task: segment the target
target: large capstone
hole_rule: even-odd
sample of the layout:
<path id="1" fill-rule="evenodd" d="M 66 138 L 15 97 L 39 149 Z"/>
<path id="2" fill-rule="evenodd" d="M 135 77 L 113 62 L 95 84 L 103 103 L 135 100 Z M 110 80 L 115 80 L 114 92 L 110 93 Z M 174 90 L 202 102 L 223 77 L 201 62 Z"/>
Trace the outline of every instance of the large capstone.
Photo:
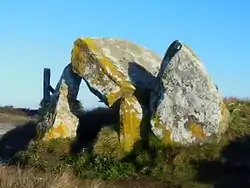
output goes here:
<path id="1" fill-rule="evenodd" d="M 71 59 L 73 71 L 85 80 L 91 92 L 95 94 L 102 101 L 108 106 L 111 107 L 120 99 L 120 114 L 121 118 L 119 135 L 120 143 L 125 151 L 130 151 L 132 148 L 134 143 L 140 139 L 140 128 L 143 114 L 142 113 L 142 108 L 147 105 L 142 103 L 142 101 L 148 103 L 147 99 L 141 101 L 140 99 L 155 87 L 155 79 L 161 63 L 161 58 L 152 52 L 142 47 L 125 40 L 106 38 L 80 38 L 75 41 Z"/>
<path id="2" fill-rule="evenodd" d="M 167 50 L 162 62 L 161 67 L 157 76 L 157 84 L 150 97 L 150 107 L 152 115 L 151 123 L 153 133 L 167 145 L 176 143 L 186 145 L 208 142 L 214 140 L 214 139 L 219 140 L 221 134 L 227 129 L 228 123 L 229 113 L 224 104 L 222 99 L 222 95 L 218 92 L 216 86 L 206 71 L 200 59 L 195 55 L 193 51 L 184 44 L 179 41 L 174 41 Z"/>
<path id="3" fill-rule="evenodd" d="M 113 103 L 122 96 L 130 95 L 134 93 L 135 87 L 150 88 L 154 87 L 155 76 L 157 75 L 161 61 L 160 57 L 152 52 L 142 47 L 125 40 L 108 38 L 80 38 L 75 41 L 71 59 L 72 63 L 73 71 L 82 77 L 87 83 L 92 91 L 110 107 Z"/>
<path id="4" fill-rule="evenodd" d="M 61 77 L 56 87 L 55 91 L 51 97 L 51 101 L 50 104 L 46 110 L 45 114 L 42 120 L 38 124 L 38 131 L 44 134 L 43 139 L 46 140 L 57 138 L 76 137 L 76 131 L 78 124 L 78 119 L 73 110 L 77 108 L 74 106 L 77 96 L 79 90 L 79 86 L 81 82 L 81 77 L 80 77 L 72 71 L 71 63 L 64 68 L 64 69 Z"/>

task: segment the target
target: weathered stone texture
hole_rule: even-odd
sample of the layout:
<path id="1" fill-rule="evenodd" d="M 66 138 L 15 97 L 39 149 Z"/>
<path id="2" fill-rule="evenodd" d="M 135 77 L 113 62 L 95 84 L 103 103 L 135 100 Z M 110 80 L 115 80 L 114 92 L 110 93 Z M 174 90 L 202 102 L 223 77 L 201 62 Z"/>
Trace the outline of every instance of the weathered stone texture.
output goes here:
<path id="1" fill-rule="evenodd" d="M 103 100 L 110 107 L 118 99 L 123 96 L 131 96 L 135 89 L 135 85 L 138 87 L 153 87 L 153 82 L 155 77 L 151 75 L 156 73 L 160 66 L 161 58 L 150 51 L 144 48 L 125 40 L 106 38 L 80 38 L 75 41 L 71 59 L 73 71 L 78 74 L 87 81 L 91 90 L 95 92 L 101 100 Z M 151 74 L 145 74 L 144 73 L 144 69 Z M 135 69 L 140 70 L 135 73 Z M 148 84 L 152 82 L 152 85 Z"/>
<path id="2" fill-rule="evenodd" d="M 50 105 L 42 121 L 38 125 L 38 129 L 42 130 L 45 129 L 47 130 L 44 136 L 44 140 L 48 140 L 52 138 L 65 137 L 74 137 L 76 134 L 76 130 L 78 123 L 78 119 L 72 112 L 71 107 L 76 99 L 79 90 L 79 86 L 81 82 L 81 78 L 77 74 L 73 73 L 72 68 L 70 63 L 68 66 L 66 66 L 58 83 L 56 87 L 55 92 L 52 96 Z"/>
<path id="3" fill-rule="evenodd" d="M 226 130 L 229 113 L 223 103 L 221 94 L 217 90 L 215 85 L 206 71 L 200 59 L 185 45 L 178 41 L 176 41 L 171 44 L 166 53 L 161 66 L 157 79 L 158 82 L 154 90 L 151 94 L 150 105 L 152 116 L 151 125 L 152 123 L 152 130 L 157 137 L 167 144 L 177 143 L 186 145 L 194 143 L 203 143 L 210 140 L 215 137 L 219 137 L 221 133 Z"/>
<path id="4" fill-rule="evenodd" d="M 74 115 L 70 106 L 76 99 L 81 79 L 84 79 L 90 90 L 95 95 L 109 107 L 116 108 L 119 104 L 120 124 L 120 129 L 118 133 L 120 147 L 126 152 L 131 150 L 136 142 L 141 139 L 141 129 L 146 130 L 143 126 L 147 126 L 147 118 L 151 123 L 152 132 L 166 145 L 170 145 L 177 143 L 184 145 L 203 143 L 219 138 L 222 133 L 227 129 L 229 113 L 224 104 L 221 96 L 212 80 L 206 71 L 200 59 L 184 44 L 178 41 L 173 42 L 169 47 L 162 61 L 160 57 L 148 50 L 125 40 L 106 38 L 80 38 L 75 41 L 74 46 L 72 51 L 71 62 L 64 70 L 60 80 L 53 95 L 50 107 L 42 122 L 38 125 L 41 127 L 47 127 L 48 131 L 46 132 L 45 139 L 60 137 L 74 137 L 76 134 L 76 129 L 78 122 L 78 118 Z M 146 112 L 150 114 L 145 117 Z"/>
<path id="5" fill-rule="evenodd" d="M 119 135 L 120 141 L 122 148 L 126 151 L 130 151 L 133 147 L 136 141 L 140 140 L 141 138 L 140 132 L 140 128 L 142 120 L 142 109 L 140 105 L 135 96 L 130 96 L 132 97 L 125 97 L 121 103 L 120 110 L 120 128 Z"/>
<path id="6" fill-rule="evenodd" d="M 136 88 L 147 89 L 153 89 L 154 87 L 156 73 L 160 66 L 161 58 L 150 51 L 144 48 L 125 40 L 104 38 L 80 38 L 75 41 L 71 59 L 73 71 L 82 77 L 87 83 L 91 91 L 103 101 L 106 105 L 110 107 L 119 99 L 121 99 L 120 112 L 121 121 L 119 139 L 124 150 L 128 151 L 132 149 L 134 143 L 140 139 L 140 125 L 142 118 L 142 108 L 138 100 L 134 94 Z"/>

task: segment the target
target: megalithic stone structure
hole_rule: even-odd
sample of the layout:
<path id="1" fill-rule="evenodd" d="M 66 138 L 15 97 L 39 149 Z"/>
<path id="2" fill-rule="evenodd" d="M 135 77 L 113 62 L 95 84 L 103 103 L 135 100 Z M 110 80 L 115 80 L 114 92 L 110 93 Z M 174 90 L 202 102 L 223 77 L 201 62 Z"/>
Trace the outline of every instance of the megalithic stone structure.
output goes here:
<path id="1" fill-rule="evenodd" d="M 167 145 L 177 143 L 184 145 L 197 144 L 205 143 L 217 138 L 227 129 L 228 123 L 229 113 L 222 100 L 222 96 L 206 71 L 200 59 L 184 44 L 179 41 L 174 41 L 169 47 L 163 59 L 151 51 L 147 49 L 126 40 L 107 38 L 79 38 L 74 42 L 74 46 L 72 50 L 71 63 L 65 68 L 53 95 L 49 109 L 39 124 L 38 129 L 46 128 L 46 133 L 43 139 L 48 139 L 60 137 L 74 137 L 75 135 L 78 120 L 70 107 L 77 96 L 81 79 L 85 81 L 90 91 L 109 107 L 112 108 L 119 106 L 120 121 L 119 140 L 122 148 L 127 152 L 131 151 L 135 143 L 141 139 L 144 125 L 144 118 L 150 119 L 151 129 L 157 138 Z M 144 112 L 149 112 L 146 117 Z"/>

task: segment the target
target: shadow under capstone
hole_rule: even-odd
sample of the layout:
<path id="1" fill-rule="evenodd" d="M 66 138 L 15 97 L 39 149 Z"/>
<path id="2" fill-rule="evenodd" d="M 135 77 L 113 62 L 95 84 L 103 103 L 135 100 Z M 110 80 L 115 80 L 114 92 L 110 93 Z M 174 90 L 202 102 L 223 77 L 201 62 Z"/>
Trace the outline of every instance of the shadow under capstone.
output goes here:
<path id="1" fill-rule="evenodd" d="M 79 153 L 84 148 L 90 149 L 91 152 L 92 150 L 93 143 L 96 139 L 98 134 L 103 127 L 108 126 L 113 126 L 118 124 L 119 122 L 119 111 L 114 108 L 110 108 L 100 107 L 89 111 L 83 112 L 82 114 L 78 114 L 79 122 L 79 124 L 77 130 L 77 135 L 75 141 L 72 145 L 71 149 L 71 153 L 74 154 Z"/>

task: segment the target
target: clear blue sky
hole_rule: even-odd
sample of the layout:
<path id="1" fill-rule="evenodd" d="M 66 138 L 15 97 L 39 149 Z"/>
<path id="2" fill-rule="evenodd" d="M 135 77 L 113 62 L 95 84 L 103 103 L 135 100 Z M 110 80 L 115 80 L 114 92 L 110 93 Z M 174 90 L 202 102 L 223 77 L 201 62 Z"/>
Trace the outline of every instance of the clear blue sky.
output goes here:
<path id="1" fill-rule="evenodd" d="M 29 0 L 0 0 L 0 7 L 0 105 L 12 105 L 20 107 L 36 108 L 42 97 L 42 72 L 44 67 L 52 68 L 52 85 L 55 86 L 60 77 L 62 70 L 70 61 L 70 55 L 74 40 L 81 36 L 116 37 L 127 39 L 147 47 L 162 56 L 166 49 L 173 40 L 178 39 L 188 44 L 204 62 L 206 68 L 224 95 L 243 97 L 250 96 L 250 70 L 250 1 L 211 0 L 207 1 L 187 0 L 180 1 L 168 0 L 145 1 L 139 0 L 110 1 L 98 0 L 73 0 L 69 1 L 49 0 L 33 1 Z M 83 83 L 78 98 L 83 101 L 84 105 L 89 108 L 97 105 L 97 98 L 90 93 Z"/>

